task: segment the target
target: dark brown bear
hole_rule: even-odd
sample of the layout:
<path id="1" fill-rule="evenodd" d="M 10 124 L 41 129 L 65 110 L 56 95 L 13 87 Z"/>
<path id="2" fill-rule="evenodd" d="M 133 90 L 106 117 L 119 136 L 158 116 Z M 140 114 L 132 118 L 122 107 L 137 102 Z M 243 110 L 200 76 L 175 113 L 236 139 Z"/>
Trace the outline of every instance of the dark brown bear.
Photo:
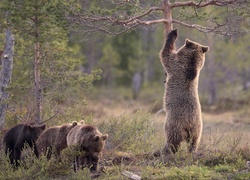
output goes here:
<path id="1" fill-rule="evenodd" d="M 70 130 L 77 125 L 77 122 L 73 121 L 72 124 L 69 123 L 58 126 L 51 127 L 44 131 L 39 137 L 36 142 L 37 147 L 39 155 L 40 156 L 41 154 L 46 155 L 47 155 L 47 159 L 51 159 L 52 151 L 56 157 L 59 157 L 62 150 L 66 148 L 67 146 L 67 142 L 66 138 Z"/>
<path id="2" fill-rule="evenodd" d="M 5 134 L 3 140 L 4 148 L 6 155 L 8 155 L 10 159 L 10 163 L 16 167 L 19 166 L 19 162 L 21 157 L 21 152 L 25 145 L 26 144 L 33 149 L 36 156 L 38 157 L 38 153 L 37 148 L 35 143 L 40 134 L 45 130 L 46 125 L 41 125 L 23 124 L 19 124 L 9 129 Z"/>
<path id="3" fill-rule="evenodd" d="M 67 142 L 69 149 L 78 151 L 81 155 L 76 155 L 75 160 L 76 160 L 74 164 L 74 171 L 76 171 L 81 166 L 90 168 L 90 171 L 93 172 L 97 171 L 98 167 L 98 163 L 101 152 L 104 148 L 105 142 L 108 137 L 107 133 L 104 135 L 101 133 L 99 131 L 96 127 L 89 125 L 78 125 L 72 129 L 71 130 L 68 134 L 67 138 Z"/>
<path id="4" fill-rule="evenodd" d="M 177 37 L 177 30 L 174 30 L 169 33 L 165 44 L 160 54 L 160 58 L 166 74 L 166 79 L 164 100 L 164 104 L 166 112 L 165 128 L 166 140 L 165 153 L 169 154 L 171 150 L 174 154 L 177 151 L 182 141 L 186 141 L 188 143 L 190 152 L 195 152 L 200 141 L 202 130 L 202 125 L 201 108 L 198 93 L 198 83 L 200 71 L 204 64 L 205 58 L 205 54 L 209 49 L 208 47 L 186 39 L 185 43 L 177 52 L 175 49 L 175 41 Z"/>

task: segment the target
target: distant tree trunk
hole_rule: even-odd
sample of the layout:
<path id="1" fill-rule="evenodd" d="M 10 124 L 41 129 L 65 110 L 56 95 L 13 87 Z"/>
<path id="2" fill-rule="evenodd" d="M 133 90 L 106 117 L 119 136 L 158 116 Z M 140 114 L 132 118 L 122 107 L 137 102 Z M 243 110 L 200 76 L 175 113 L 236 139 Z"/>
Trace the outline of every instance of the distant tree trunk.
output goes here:
<path id="1" fill-rule="evenodd" d="M 39 36 L 39 21 L 37 16 L 36 16 L 34 21 L 35 23 L 35 36 L 37 40 L 35 43 L 34 64 L 34 74 L 35 92 L 35 119 L 36 123 L 41 123 L 41 112 L 42 96 L 41 79 L 40 61 L 40 44 L 38 40 Z"/>
<path id="2" fill-rule="evenodd" d="M 137 100 L 139 92 L 141 88 L 142 84 L 142 76 L 140 72 L 135 72 L 133 76 L 132 83 L 133 95 L 133 99 L 136 100 Z"/>
<path id="3" fill-rule="evenodd" d="M 144 57 L 146 62 L 146 66 L 143 74 L 143 78 L 145 83 L 149 82 L 154 78 L 155 72 L 154 68 L 152 68 L 153 63 L 154 65 L 155 57 L 153 52 L 152 54 L 152 50 L 155 44 L 153 36 L 153 33 L 145 31 L 142 32 L 142 36 L 141 38 L 143 43 L 142 43 L 145 54 L 143 57 Z"/>
<path id="4" fill-rule="evenodd" d="M 7 28 L 6 31 L 6 43 L 4 51 L 1 59 L 2 65 L 1 71 L 0 74 L 0 129 L 2 129 L 4 125 L 5 121 L 5 117 L 7 106 L 8 93 L 6 92 L 6 88 L 7 88 L 10 82 L 12 73 L 13 61 L 14 43 L 14 36 L 9 28 Z"/>
<path id="5" fill-rule="evenodd" d="M 215 75 L 218 69 L 217 69 L 218 67 L 216 66 L 218 66 L 215 61 L 214 53 L 215 52 L 211 51 L 206 61 L 207 65 L 207 69 L 208 75 L 207 74 L 208 80 L 208 95 L 207 104 L 210 105 L 214 105 L 216 101 L 217 95 L 217 82 L 216 75 Z M 213 38 L 210 38 L 208 39 L 209 47 L 213 47 L 214 42 Z"/>
<path id="6" fill-rule="evenodd" d="M 35 121 L 38 123 L 42 122 L 41 121 L 41 105 L 42 97 L 41 80 L 40 63 L 40 57 L 39 42 L 36 42 L 35 45 L 35 53 L 34 64 L 34 68 L 35 86 L 35 101 L 36 99 L 35 108 Z"/>
<path id="7" fill-rule="evenodd" d="M 209 82 L 208 93 L 208 97 L 207 101 L 208 105 L 213 105 L 215 103 L 217 95 L 215 94 L 217 94 L 216 91 L 217 93 L 216 88 L 216 83 L 214 78 L 210 78 Z"/>

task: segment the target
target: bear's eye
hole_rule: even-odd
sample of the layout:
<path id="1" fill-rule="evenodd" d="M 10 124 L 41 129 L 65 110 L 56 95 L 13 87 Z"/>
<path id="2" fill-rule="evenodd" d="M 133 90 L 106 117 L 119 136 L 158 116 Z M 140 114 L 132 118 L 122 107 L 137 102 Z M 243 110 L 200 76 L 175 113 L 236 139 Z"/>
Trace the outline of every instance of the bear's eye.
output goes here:
<path id="1" fill-rule="evenodd" d="M 93 139 L 94 143 L 95 142 L 99 141 L 99 136 L 95 136 Z"/>

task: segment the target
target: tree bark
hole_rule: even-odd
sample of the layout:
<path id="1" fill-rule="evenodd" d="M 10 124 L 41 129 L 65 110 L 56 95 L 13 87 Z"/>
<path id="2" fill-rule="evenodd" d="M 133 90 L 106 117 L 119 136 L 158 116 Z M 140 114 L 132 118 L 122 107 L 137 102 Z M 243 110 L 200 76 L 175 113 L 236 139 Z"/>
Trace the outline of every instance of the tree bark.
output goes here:
<path id="1" fill-rule="evenodd" d="M 41 112 L 42 106 L 41 108 L 42 100 L 42 93 L 41 82 L 40 57 L 40 44 L 38 39 L 40 35 L 39 32 L 39 20 L 37 16 L 36 15 L 34 19 L 35 27 L 35 36 L 36 40 L 34 50 L 35 50 L 34 55 L 34 74 L 35 92 L 35 119 L 36 123 L 40 123 L 42 122 L 41 117 Z"/>
<path id="2" fill-rule="evenodd" d="M 41 123 L 41 105 L 42 97 L 41 80 L 40 63 L 40 49 L 39 51 L 40 46 L 39 42 L 36 42 L 35 45 L 35 53 L 34 64 L 34 68 L 35 86 L 35 101 L 36 99 L 35 106 L 35 119 L 36 123 Z"/>
<path id="3" fill-rule="evenodd" d="M 5 121 L 5 117 L 6 111 L 8 105 L 6 101 L 7 101 L 8 97 L 8 92 L 7 94 L 6 90 L 11 80 L 13 64 L 13 60 L 14 44 L 14 36 L 11 31 L 10 28 L 7 28 L 6 31 L 6 43 L 5 47 L 4 52 L 1 59 L 2 65 L 1 71 L 0 74 L 0 129 L 2 129 L 4 125 Z"/>
<path id="4" fill-rule="evenodd" d="M 164 23 L 164 37 L 166 41 L 168 35 L 171 31 L 173 29 L 172 22 L 172 16 L 171 5 L 169 1 L 170 0 L 163 0 L 162 3 L 163 11 L 163 15 L 164 19 L 168 20 L 165 22 Z"/>

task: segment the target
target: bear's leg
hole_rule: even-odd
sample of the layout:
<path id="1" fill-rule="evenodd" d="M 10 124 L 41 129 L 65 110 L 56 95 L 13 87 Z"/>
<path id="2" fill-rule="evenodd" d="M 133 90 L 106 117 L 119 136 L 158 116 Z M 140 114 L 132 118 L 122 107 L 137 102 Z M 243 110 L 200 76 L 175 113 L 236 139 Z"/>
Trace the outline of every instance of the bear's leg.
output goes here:
<path id="1" fill-rule="evenodd" d="M 14 151 L 12 150 L 8 150 L 6 154 L 6 156 L 7 154 L 10 160 L 10 162 L 13 166 L 14 164 Z"/>
<path id="2" fill-rule="evenodd" d="M 15 148 L 14 151 L 13 155 L 14 153 L 14 161 L 13 162 L 16 167 L 18 167 L 20 164 L 21 154 L 21 150 L 17 148 Z"/>
<path id="3" fill-rule="evenodd" d="M 37 158 L 39 157 L 39 153 L 36 145 L 34 143 L 34 152 Z"/>
<path id="4" fill-rule="evenodd" d="M 200 139 L 200 134 L 199 134 L 195 132 L 189 132 L 188 135 L 187 144 L 188 142 L 188 148 L 190 153 L 194 153 L 198 150 L 197 149 Z"/>
<path id="5" fill-rule="evenodd" d="M 80 165 L 79 164 L 79 156 L 76 156 L 75 155 L 73 164 L 74 168 L 74 172 L 77 172 L 75 171 L 79 170 Z"/>
<path id="6" fill-rule="evenodd" d="M 81 156 L 79 159 L 79 164 L 82 170 L 83 169 L 86 167 L 87 167 L 87 158 L 85 156 Z"/>
<path id="7" fill-rule="evenodd" d="M 170 154 L 171 152 L 175 154 L 178 150 L 180 146 L 182 139 L 181 133 L 177 132 L 179 131 L 175 132 L 173 132 L 176 130 L 174 130 L 172 131 L 170 132 L 172 133 L 168 133 L 167 138 L 167 143 L 164 149 L 164 151 L 166 154 Z"/>
<path id="8" fill-rule="evenodd" d="M 51 157 L 52 155 L 52 147 L 50 146 L 48 147 L 47 148 L 46 153 L 48 161 Z"/>
<path id="9" fill-rule="evenodd" d="M 96 172 L 98 168 L 98 164 L 99 158 L 93 155 L 89 155 L 87 158 L 88 163 L 90 167 L 90 172 Z"/>
<path id="10" fill-rule="evenodd" d="M 176 29 L 174 30 L 173 30 L 168 34 L 167 39 L 162 50 L 162 54 L 161 54 L 163 58 L 168 57 L 170 55 L 171 51 L 175 49 L 175 43 L 177 36 L 177 29 Z"/>
<path id="11" fill-rule="evenodd" d="M 14 153 L 13 149 L 8 146 L 7 145 L 6 143 L 5 151 L 5 155 L 9 158 L 10 162 L 10 164 L 12 164 L 13 166 L 14 160 Z"/>
<path id="12" fill-rule="evenodd" d="M 56 160 L 57 158 L 60 162 L 60 154 L 61 150 L 58 148 L 56 148 L 55 154 Z"/>

